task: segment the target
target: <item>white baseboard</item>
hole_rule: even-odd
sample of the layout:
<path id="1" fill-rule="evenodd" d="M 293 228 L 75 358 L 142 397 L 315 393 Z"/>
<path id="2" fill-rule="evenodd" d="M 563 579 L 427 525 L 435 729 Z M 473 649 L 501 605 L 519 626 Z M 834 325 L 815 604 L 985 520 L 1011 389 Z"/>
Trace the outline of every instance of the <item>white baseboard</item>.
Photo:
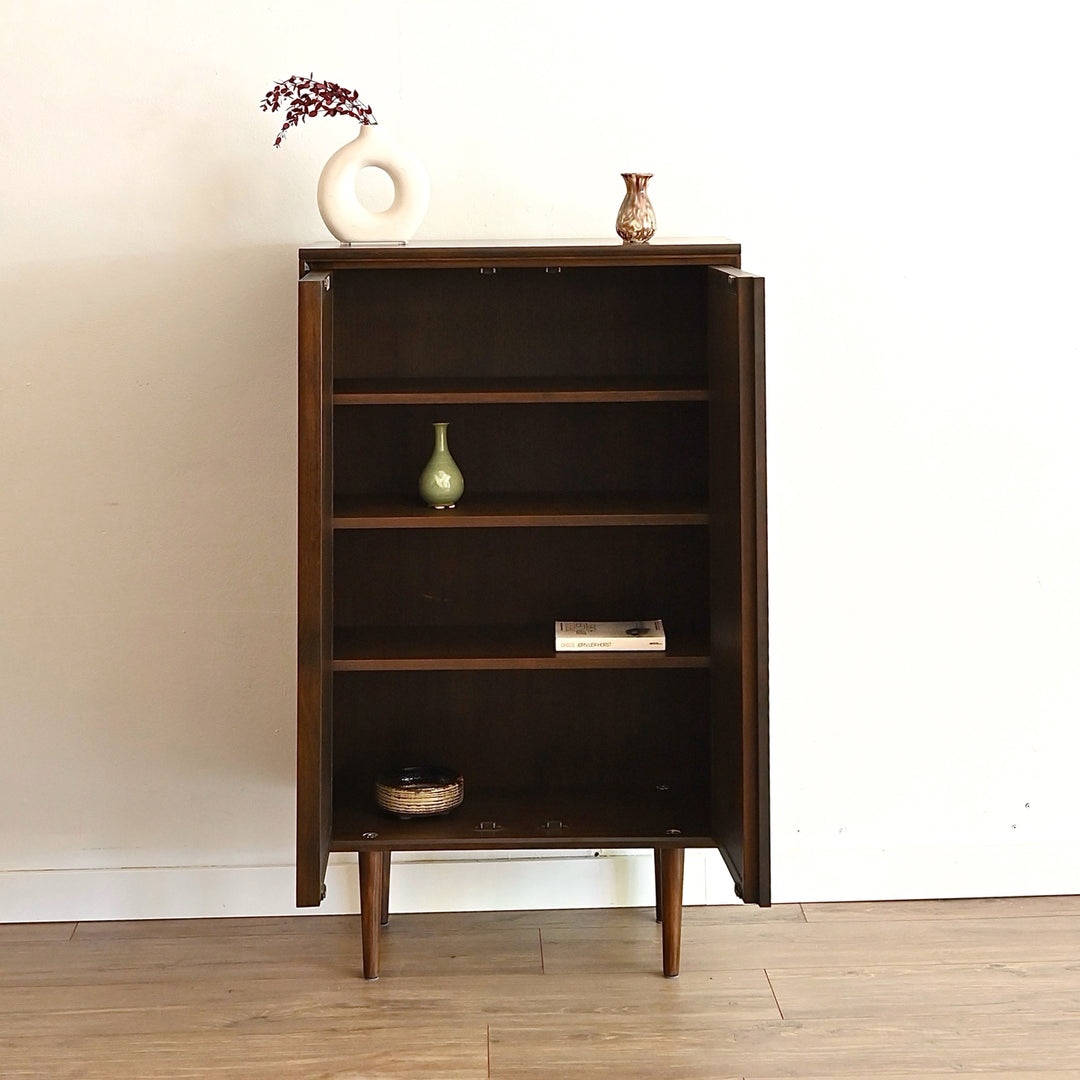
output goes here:
<path id="1" fill-rule="evenodd" d="M 873 847 L 773 848 L 773 902 L 830 902 L 1080 894 L 1080 846 L 1072 841 L 983 845 L 900 845 Z"/>
<path id="2" fill-rule="evenodd" d="M 327 898 L 318 909 L 296 909 L 293 903 L 294 875 L 293 865 L 118 868 L 0 872 L 0 922 L 17 922 L 269 916 L 296 914 L 347 914 L 359 911 L 357 861 L 354 855 L 334 855 L 327 871 Z M 775 903 L 1070 894 L 1080 894 L 1080 845 L 1018 844 L 987 847 L 931 847 L 779 849 L 773 855 L 773 899 Z M 653 865 L 650 851 L 590 851 L 570 853 L 459 853 L 436 858 L 395 854 L 390 907 L 394 912 L 498 910 L 648 906 L 654 902 Z M 731 880 L 717 852 L 691 848 L 686 857 L 684 901 L 687 905 L 736 903 Z"/>
<path id="3" fill-rule="evenodd" d="M 0 922 L 32 922 L 225 917 L 356 913 L 359 909 L 357 861 L 354 855 L 334 855 L 327 870 L 327 897 L 318 909 L 298 909 L 293 905 L 294 871 L 293 866 L 209 866 L 19 871 L 0 872 Z M 448 858 L 435 860 L 395 855 L 391 882 L 391 910 L 396 912 L 642 906 L 654 903 L 653 864 L 650 851 L 530 856 L 524 853 L 501 853 L 491 857 Z M 695 904 L 735 901 L 722 864 L 717 878 L 705 851 L 688 850 L 683 901 Z"/>

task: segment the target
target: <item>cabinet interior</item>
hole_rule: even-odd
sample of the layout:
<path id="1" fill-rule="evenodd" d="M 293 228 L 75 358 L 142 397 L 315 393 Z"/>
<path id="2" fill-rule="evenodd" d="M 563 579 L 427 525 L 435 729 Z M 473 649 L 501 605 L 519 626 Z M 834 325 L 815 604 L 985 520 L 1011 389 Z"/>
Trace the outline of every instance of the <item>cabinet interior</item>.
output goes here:
<path id="1" fill-rule="evenodd" d="M 698 380 L 704 377 L 706 287 L 703 267 L 501 267 L 493 268 L 374 270 L 335 278 L 335 377 L 342 380 L 524 379 L 528 378 Z"/>

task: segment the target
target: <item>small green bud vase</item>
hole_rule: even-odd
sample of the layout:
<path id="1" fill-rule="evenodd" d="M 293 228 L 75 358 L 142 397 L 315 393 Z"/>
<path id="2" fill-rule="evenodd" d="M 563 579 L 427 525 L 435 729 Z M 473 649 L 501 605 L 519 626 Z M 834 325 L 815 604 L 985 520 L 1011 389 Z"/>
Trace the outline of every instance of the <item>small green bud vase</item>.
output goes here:
<path id="1" fill-rule="evenodd" d="M 420 476 L 419 491 L 421 498 L 431 507 L 437 509 L 448 509 L 453 507 L 464 492 L 464 480 L 461 472 L 449 451 L 447 439 L 447 423 L 434 423 L 434 447 L 432 455 Z"/>

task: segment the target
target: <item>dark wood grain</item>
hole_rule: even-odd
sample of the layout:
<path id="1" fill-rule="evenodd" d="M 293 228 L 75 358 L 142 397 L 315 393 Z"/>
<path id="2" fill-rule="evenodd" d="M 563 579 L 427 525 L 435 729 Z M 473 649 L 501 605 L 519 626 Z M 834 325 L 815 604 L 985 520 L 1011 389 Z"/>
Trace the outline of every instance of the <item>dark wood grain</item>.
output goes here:
<path id="1" fill-rule="evenodd" d="M 655 916 L 656 922 L 663 923 L 663 897 L 661 848 L 654 848 L 654 873 L 655 895 Z"/>
<path id="2" fill-rule="evenodd" d="M 557 620 L 596 619 L 628 620 L 661 618 L 677 642 L 708 625 L 708 529 L 700 526 L 630 526 L 625 527 L 338 530 L 335 535 L 334 603 L 338 628 L 389 627 L 416 628 L 418 632 L 445 627 L 541 626 L 553 628 Z"/>
<path id="3" fill-rule="evenodd" d="M 387 847 L 401 851 L 540 849 L 706 847 L 712 846 L 708 820 L 707 799 L 692 797 L 693 793 L 675 790 L 660 793 L 637 783 L 618 788 L 608 784 L 590 789 L 474 789 L 466 779 L 466 802 L 449 814 L 402 819 L 379 809 L 368 792 L 357 792 L 356 802 L 339 801 L 336 813 L 334 851 L 375 851 Z"/>
<path id="4" fill-rule="evenodd" d="M 330 663 L 332 648 L 332 529 L 329 523 L 332 503 L 332 303 L 329 274 L 308 274 L 299 283 L 298 501 L 297 644 L 297 906 L 312 906 L 320 904 L 328 856 L 331 824 L 332 742 L 331 680 Z"/>
<path id="5" fill-rule="evenodd" d="M 553 625 L 531 626 L 401 627 L 339 628 L 335 635 L 333 671 L 381 671 L 537 669 L 556 670 L 618 668 L 708 668 L 710 661 L 707 639 L 698 628 L 680 633 L 678 626 L 666 651 L 555 652 Z"/>
<path id="6" fill-rule="evenodd" d="M 763 280 L 735 268 L 710 270 L 709 301 L 710 372 L 711 480 L 711 618 L 716 736 L 713 743 L 714 775 L 714 826 L 719 848 L 736 882 L 737 891 L 746 901 L 769 904 L 767 573 L 765 518 Z"/>
<path id="7" fill-rule="evenodd" d="M 402 404 L 534 404 L 675 402 L 706 401 L 709 395 L 705 385 L 669 378 L 638 379 L 613 377 L 603 378 L 523 378 L 511 377 L 483 379 L 476 378 L 380 379 L 344 378 L 336 381 L 333 400 L 339 405 Z"/>
<path id="8" fill-rule="evenodd" d="M 641 385 L 677 389 L 703 385 L 705 280 L 701 268 L 686 265 L 633 267 L 610 265 L 550 274 L 541 269 L 501 267 L 497 274 L 484 274 L 475 269 L 374 269 L 337 275 L 339 315 L 335 327 L 337 379 L 401 380 L 403 390 L 431 380 L 465 388 L 465 383 L 519 380 L 549 386 L 556 393 L 578 387 L 596 393 L 609 378 L 612 394 Z"/>
<path id="9" fill-rule="evenodd" d="M 668 847 L 660 850 L 662 905 L 662 938 L 663 972 L 666 977 L 675 978 L 680 974 L 684 863 L 684 849 L 680 847 Z"/>
<path id="10" fill-rule="evenodd" d="M 362 850 L 359 855 L 359 877 L 364 978 L 370 980 L 378 979 L 380 970 L 380 931 L 382 920 L 383 875 L 385 850 Z"/>
<path id="11" fill-rule="evenodd" d="M 640 401 L 627 403 L 507 403 L 350 407 L 335 408 L 335 487 L 339 499 L 383 497 L 420 503 L 417 490 L 418 478 L 433 449 L 433 424 L 448 423 L 449 448 L 465 479 L 465 492 L 449 519 L 468 512 L 478 496 L 536 501 L 539 512 L 555 499 L 597 498 L 602 509 L 606 500 L 643 499 L 644 506 L 661 501 L 694 501 L 703 509 L 707 501 L 708 405 L 703 402 Z"/>
<path id="12" fill-rule="evenodd" d="M 679 971 L 682 848 L 718 845 L 744 900 L 769 902 L 767 626 L 763 283 L 740 269 L 740 249 L 726 240 L 639 245 L 608 242 L 444 243 L 378 249 L 323 245 L 302 249 L 299 600 L 298 699 L 298 898 L 317 903 L 329 849 L 364 853 L 365 939 L 377 958 L 379 925 L 388 913 L 389 852 L 514 848 L 651 847 L 657 852 L 657 913 L 663 924 L 665 974 Z M 372 788 L 379 773 L 415 763 L 449 765 L 467 778 L 464 806 L 443 817 L 401 821 L 375 807 Z M 663 618 L 669 648 L 655 653 L 556 654 L 555 620 Z M 434 423 L 449 423 L 450 448 L 465 477 L 465 493 L 452 511 L 432 511 L 418 498 L 417 479 L 431 452 Z"/>
<path id="13" fill-rule="evenodd" d="M 413 268 L 476 268 L 521 267 L 538 268 L 587 267 L 739 264 L 741 246 L 724 238 L 678 239 L 641 245 L 627 245 L 616 239 L 502 241 L 495 244 L 481 241 L 428 241 L 423 244 L 376 248 L 363 246 L 355 247 L 327 242 L 300 248 L 300 274 L 316 269 Z"/>
<path id="14" fill-rule="evenodd" d="M 709 737 L 709 671 L 703 667 L 608 667 L 597 665 L 551 669 L 475 669 L 469 668 L 348 671 L 335 673 L 334 833 L 340 836 L 342 810 L 354 805 L 371 805 L 376 777 L 412 765 L 446 766 L 465 776 L 467 804 L 478 790 L 545 790 L 609 793 L 623 784 L 636 793 L 666 786 L 708 821 L 709 757 L 701 751 Z"/>
<path id="15" fill-rule="evenodd" d="M 384 926 L 389 924 L 389 907 L 390 877 L 392 858 L 392 852 L 388 849 L 382 853 L 382 866 L 380 916 L 380 923 Z"/>
<path id="16" fill-rule="evenodd" d="M 338 529 L 526 527 L 559 527 L 665 525 L 708 525 L 709 517 L 705 502 L 646 494 L 615 496 L 600 492 L 569 497 L 564 493 L 524 497 L 520 495 L 473 495 L 451 510 L 435 510 L 423 504 L 415 497 L 387 497 L 341 494 L 336 497 L 333 524 Z"/>

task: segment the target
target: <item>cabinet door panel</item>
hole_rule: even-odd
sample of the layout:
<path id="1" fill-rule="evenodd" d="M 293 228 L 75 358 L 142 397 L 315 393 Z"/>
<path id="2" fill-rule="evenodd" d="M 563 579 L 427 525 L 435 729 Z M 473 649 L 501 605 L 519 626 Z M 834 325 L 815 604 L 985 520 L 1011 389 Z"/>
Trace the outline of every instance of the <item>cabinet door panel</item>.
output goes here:
<path id="1" fill-rule="evenodd" d="M 297 810 L 297 906 L 314 906 L 320 903 L 329 851 L 332 811 L 332 688 L 330 663 L 332 648 L 332 491 L 332 302 L 329 273 L 306 274 L 299 282 L 298 543 Z"/>
<path id="2" fill-rule="evenodd" d="M 734 268 L 716 267 L 709 271 L 708 345 L 710 370 L 710 468 L 711 622 L 713 742 L 713 827 L 715 840 L 735 880 L 738 893 L 747 901 L 768 904 L 770 900 L 768 754 L 767 552 L 766 541 L 764 317 L 764 279 Z"/>

